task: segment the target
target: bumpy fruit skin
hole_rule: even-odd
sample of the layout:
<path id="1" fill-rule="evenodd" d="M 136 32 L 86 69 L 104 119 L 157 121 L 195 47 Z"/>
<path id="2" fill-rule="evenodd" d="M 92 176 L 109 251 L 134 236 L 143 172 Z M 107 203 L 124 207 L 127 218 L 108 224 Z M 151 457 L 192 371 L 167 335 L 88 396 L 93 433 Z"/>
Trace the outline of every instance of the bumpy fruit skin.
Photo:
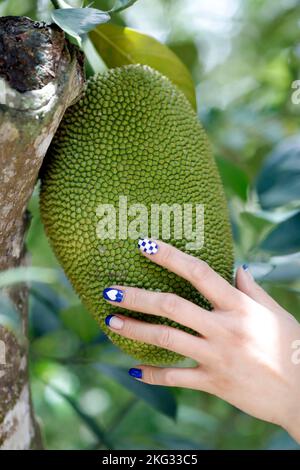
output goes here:
<path id="1" fill-rule="evenodd" d="M 175 293 L 200 305 L 210 309 L 208 302 L 187 282 L 143 257 L 137 247 L 137 240 L 128 239 L 100 240 L 95 233 L 99 219 L 95 213 L 99 204 L 113 204 L 117 209 L 120 195 L 127 196 L 128 206 L 135 203 L 142 203 L 150 209 L 150 204 L 205 204 L 205 236 L 203 249 L 189 253 L 208 262 L 210 266 L 228 280 L 232 282 L 233 256 L 232 239 L 225 200 L 219 175 L 204 131 L 186 98 L 166 77 L 146 66 L 130 65 L 94 77 L 88 81 L 84 95 L 80 101 L 68 109 L 50 147 L 42 172 L 41 199 L 41 212 L 46 231 L 57 257 L 82 301 L 112 341 L 129 354 L 143 362 L 153 364 L 166 364 L 178 361 L 181 357 L 173 352 L 122 337 L 106 328 L 104 320 L 108 314 L 120 312 L 149 322 L 180 326 L 166 319 L 128 311 L 112 306 L 102 299 L 102 290 L 106 287 L 119 284 Z M 186 240 L 172 238 L 166 241 L 186 252 Z"/>

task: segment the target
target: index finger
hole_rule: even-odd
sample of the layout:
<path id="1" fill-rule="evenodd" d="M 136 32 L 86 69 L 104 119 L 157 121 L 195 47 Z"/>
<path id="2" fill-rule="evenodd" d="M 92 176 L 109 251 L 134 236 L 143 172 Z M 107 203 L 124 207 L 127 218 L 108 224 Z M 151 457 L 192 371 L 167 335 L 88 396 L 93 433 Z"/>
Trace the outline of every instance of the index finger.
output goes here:
<path id="1" fill-rule="evenodd" d="M 139 248 L 144 255 L 152 261 L 159 265 L 164 267 L 190 282 L 198 291 L 202 293 L 213 306 L 222 309 L 231 309 L 238 300 L 237 290 L 221 276 L 216 272 L 205 262 L 197 258 L 183 252 L 169 244 L 159 241 L 154 241 L 147 239 L 139 240 Z"/>

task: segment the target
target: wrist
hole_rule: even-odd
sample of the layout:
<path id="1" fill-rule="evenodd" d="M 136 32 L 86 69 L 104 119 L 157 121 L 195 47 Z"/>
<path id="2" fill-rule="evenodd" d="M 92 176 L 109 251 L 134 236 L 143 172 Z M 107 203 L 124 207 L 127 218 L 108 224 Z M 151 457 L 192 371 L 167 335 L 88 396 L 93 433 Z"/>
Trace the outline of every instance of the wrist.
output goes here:
<path id="1" fill-rule="evenodd" d="M 288 385 L 284 395 L 288 401 L 285 410 L 284 418 L 281 424 L 284 429 L 289 433 L 294 440 L 300 444 L 300 396 L 299 392 L 300 388 L 300 357 L 298 349 L 299 348 L 300 328 L 300 324 L 296 320 L 293 329 L 293 335 L 295 339 L 291 343 L 291 348 L 290 367 L 285 368 L 286 373 L 285 382 Z"/>
<path id="2" fill-rule="evenodd" d="M 292 411 L 288 414 L 282 426 L 290 435 L 294 440 L 300 444 L 300 395 L 297 401 L 296 399 L 296 403 L 295 406 Z"/>

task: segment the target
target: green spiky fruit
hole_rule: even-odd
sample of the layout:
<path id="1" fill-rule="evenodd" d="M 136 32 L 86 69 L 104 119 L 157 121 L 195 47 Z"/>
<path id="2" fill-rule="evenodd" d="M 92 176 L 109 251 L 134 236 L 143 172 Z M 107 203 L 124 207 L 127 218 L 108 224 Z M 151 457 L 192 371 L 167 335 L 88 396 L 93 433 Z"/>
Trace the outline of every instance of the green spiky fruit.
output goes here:
<path id="1" fill-rule="evenodd" d="M 74 105 L 68 109 L 50 147 L 42 173 L 41 200 L 41 212 L 46 231 L 58 259 L 85 306 L 92 313 L 111 340 L 129 354 L 142 361 L 154 364 L 165 364 L 174 362 L 180 358 L 177 354 L 157 347 L 130 340 L 110 331 L 103 321 L 108 314 L 121 311 L 102 299 L 102 290 L 106 287 L 117 284 L 175 293 L 209 309 L 209 304 L 189 283 L 143 257 L 137 247 L 137 241 L 119 232 L 124 230 L 123 222 L 119 224 L 119 212 L 120 196 L 136 215 L 138 206 L 132 204 L 141 204 L 148 209 L 148 234 L 144 226 L 142 235 L 149 235 L 152 204 L 178 205 L 180 211 L 185 204 L 204 205 L 204 244 L 202 248 L 190 249 L 185 231 L 181 238 L 174 234 L 175 217 L 171 218 L 170 239 L 159 230 L 158 237 L 191 254 L 208 262 L 210 266 L 228 280 L 232 280 L 233 255 L 232 240 L 223 190 L 218 172 L 204 131 L 186 97 L 165 77 L 147 66 L 132 65 L 108 71 L 89 80 L 83 97 Z M 99 237 L 99 224 L 103 221 L 99 205 L 107 204 L 116 209 L 116 220 L 111 212 L 107 221 L 109 233 L 118 230 L 109 238 Z M 150 322 L 177 325 L 164 318 L 122 310 L 123 314 L 130 315 Z M 127 223 L 135 223 L 133 215 L 129 213 Z M 193 209 L 194 223 L 196 215 Z"/>

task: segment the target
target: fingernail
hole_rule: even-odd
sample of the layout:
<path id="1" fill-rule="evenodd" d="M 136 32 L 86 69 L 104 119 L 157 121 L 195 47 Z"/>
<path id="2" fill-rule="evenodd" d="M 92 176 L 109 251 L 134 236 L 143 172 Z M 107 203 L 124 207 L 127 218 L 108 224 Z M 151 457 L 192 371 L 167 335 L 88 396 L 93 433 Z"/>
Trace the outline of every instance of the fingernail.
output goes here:
<path id="1" fill-rule="evenodd" d="M 141 379 L 142 377 L 142 370 L 137 368 L 130 368 L 128 372 L 130 376 L 135 377 L 133 378 Z"/>
<path id="2" fill-rule="evenodd" d="M 157 253 L 158 249 L 158 247 L 157 243 L 147 238 L 142 238 L 144 239 L 139 239 L 138 244 L 138 246 L 141 251 L 151 255 Z"/>
<path id="3" fill-rule="evenodd" d="M 108 315 L 105 319 L 105 324 L 109 327 L 113 329 L 119 330 L 122 329 L 123 325 L 124 325 L 124 321 L 120 318 L 116 316 L 112 315 Z"/>
<path id="4" fill-rule="evenodd" d="M 252 273 L 250 272 L 248 264 L 243 264 L 242 267 L 245 272 L 250 279 L 253 279 Z"/>
<path id="5" fill-rule="evenodd" d="M 111 301 L 118 302 L 118 303 L 122 302 L 124 296 L 124 292 L 122 290 L 113 288 L 105 288 L 103 291 L 103 295 L 104 299 Z"/>

